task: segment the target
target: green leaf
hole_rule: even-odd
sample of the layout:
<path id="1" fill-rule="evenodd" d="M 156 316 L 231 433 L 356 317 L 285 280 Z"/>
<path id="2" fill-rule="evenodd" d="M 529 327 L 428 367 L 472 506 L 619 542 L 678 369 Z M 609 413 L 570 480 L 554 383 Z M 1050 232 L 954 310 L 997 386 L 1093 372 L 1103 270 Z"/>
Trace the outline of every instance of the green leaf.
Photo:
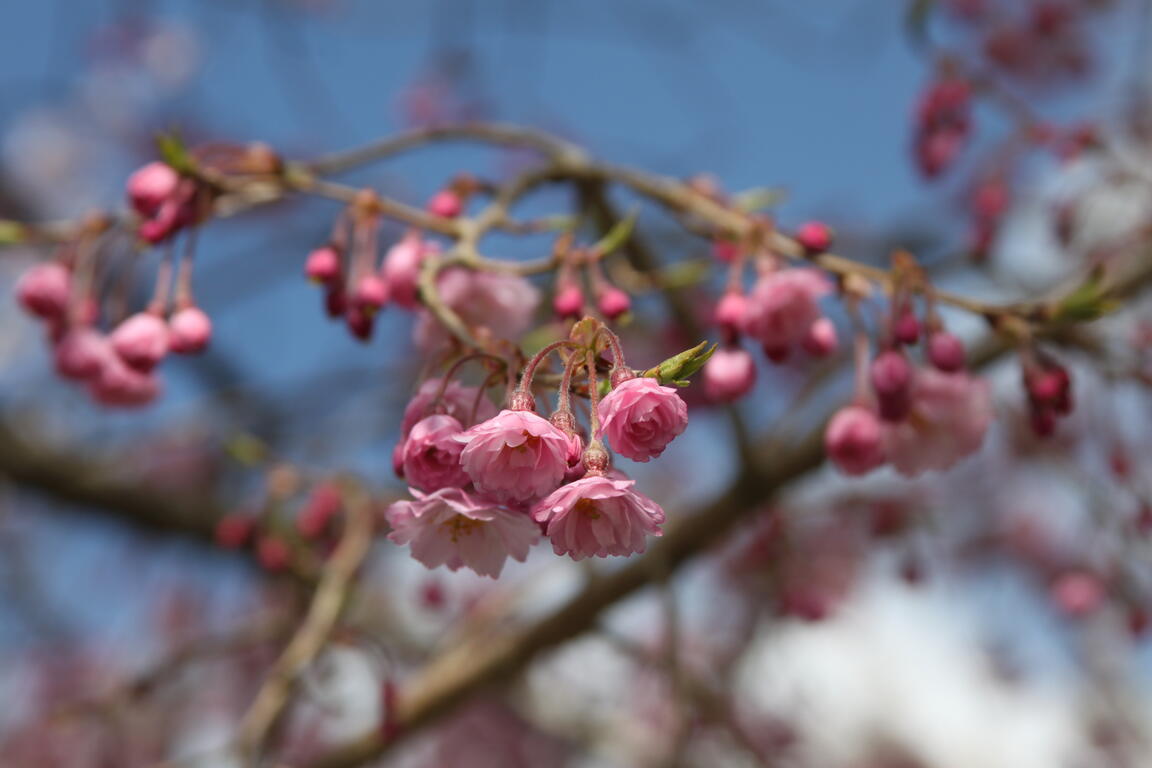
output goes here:
<path id="1" fill-rule="evenodd" d="M 600 254 L 607 254 L 613 252 L 625 243 L 630 236 L 634 228 L 639 213 L 634 208 L 626 217 L 617 222 L 607 234 L 593 246 L 593 252 Z"/>
<path id="2" fill-rule="evenodd" d="M 781 203 L 787 195 L 783 189 L 767 187 L 757 187 L 740 192 L 732 198 L 733 205 L 742 211 L 750 213 L 773 207 Z"/>
<path id="3" fill-rule="evenodd" d="M 0 246 L 9 245 L 16 245 L 24 242 L 26 238 L 26 228 L 20 221 L 6 220 L 0 220 Z"/>
<path id="4" fill-rule="evenodd" d="M 656 378 L 660 383 L 665 385 L 670 384 L 681 387 L 685 387 L 689 384 L 688 379 L 701 369 L 717 348 L 717 344 L 704 341 L 697 345 L 676 355 L 643 372 L 642 376 Z"/>
<path id="5" fill-rule="evenodd" d="M 1119 302 L 1107 296 L 1099 279 L 1093 276 L 1073 292 L 1062 300 L 1056 307 L 1053 316 L 1054 320 L 1066 322 L 1085 322 L 1094 320 L 1119 308 Z"/>
<path id="6" fill-rule="evenodd" d="M 156 140 L 157 148 L 161 158 L 164 162 L 180 173 L 188 173 L 195 169 L 195 164 L 184 142 L 176 132 L 158 134 Z"/>

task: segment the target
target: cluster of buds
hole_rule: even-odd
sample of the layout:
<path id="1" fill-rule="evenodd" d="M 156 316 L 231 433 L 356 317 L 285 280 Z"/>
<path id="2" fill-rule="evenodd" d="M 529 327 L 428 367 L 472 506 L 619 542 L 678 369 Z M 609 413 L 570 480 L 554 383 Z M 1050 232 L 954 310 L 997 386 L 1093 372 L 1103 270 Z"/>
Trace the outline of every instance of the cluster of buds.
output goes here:
<path id="1" fill-rule="evenodd" d="M 969 141 L 971 132 L 971 86 L 967 81 L 948 72 L 944 72 L 925 91 L 916 109 L 913 144 L 915 161 L 922 174 L 929 179 L 935 178 L 952 166 Z"/>
<path id="2" fill-rule="evenodd" d="M 1074 405 L 1071 378 L 1066 368 L 1050 357 L 1035 350 L 1026 350 L 1021 357 L 1022 379 L 1029 406 L 1030 423 L 1035 433 L 1042 438 L 1052 435 L 1055 431 L 1058 419 L 1071 414 Z"/>
<path id="3" fill-rule="evenodd" d="M 152 403 L 163 387 L 155 369 L 169 353 L 194 354 L 206 348 L 213 332 L 210 317 L 194 303 L 191 290 L 192 264 L 190 252 L 181 261 L 178 274 L 173 278 L 171 250 L 166 253 L 157 272 L 154 294 L 145 309 L 101 328 L 101 299 L 97 277 L 101 260 L 111 256 L 102 250 L 107 241 L 107 222 L 97 221 L 83 228 L 75 240 L 62 247 L 53 260 L 32 266 L 16 284 L 17 301 L 31 315 L 46 324 L 58 375 L 84 384 L 95 401 L 108 406 L 131 407 Z M 165 198 L 156 179 L 165 175 L 154 163 L 135 173 L 130 180 L 127 194 L 139 213 L 152 215 L 140 225 L 141 233 L 150 220 L 179 221 L 182 227 L 193 220 L 170 212 L 177 201 L 186 199 L 181 180 Z M 171 285 L 175 281 L 175 291 L 170 301 Z"/>
<path id="4" fill-rule="evenodd" d="M 252 549 L 261 567 L 270 572 L 283 572 L 295 563 L 306 563 L 318 555 L 322 557 L 331 551 L 339 537 L 345 508 L 343 495 L 338 483 L 332 480 L 322 480 L 314 484 L 305 496 L 300 494 L 300 478 L 294 470 L 278 466 L 269 472 L 267 493 L 259 512 L 242 511 L 224 516 L 216 523 L 215 538 L 218 545 L 227 549 Z"/>
<path id="5" fill-rule="evenodd" d="M 410 231 L 387 251 L 382 263 L 378 260 L 377 245 L 380 220 L 374 193 L 366 191 L 338 219 L 329 242 L 309 253 L 305 265 L 305 275 L 324 289 L 325 308 L 331 318 L 343 320 L 352 335 L 363 342 L 371 339 L 377 316 L 389 302 L 410 310 L 419 306 L 419 279 L 422 262 L 435 246 L 425 241 L 417 230 Z"/>
<path id="6" fill-rule="evenodd" d="M 609 446 L 618 454 L 642 463 L 658 456 L 687 426 L 687 407 L 674 388 L 661 385 L 656 379 L 640 376 L 626 366 L 618 338 L 598 320 L 587 318 L 575 324 L 568 339 L 548 345 L 528 361 L 504 408 L 497 413 L 485 393 L 487 386 L 467 387 L 450 379 L 465 360 L 490 357 L 480 354 L 461 359 L 443 378 L 425 381 L 406 410 L 400 442 L 394 454 L 394 466 L 409 484 L 413 500 L 395 502 L 386 512 L 393 542 L 410 545 L 413 556 L 429 568 L 446 565 L 453 571 L 465 566 L 483 576 L 498 577 L 508 556 L 521 562 L 542 534 L 550 540 L 555 553 L 577 559 L 626 555 L 645 551 L 647 535 L 660 536 L 665 512 L 653 501 L 634 489 L 634 481 L 610 466 Z M 539 414 L 532 386 L 537 368 L 554 352 L 564 357 L 557 406 L 548 419 Z M 591 412 L 586 440 L 570 404 L 574 382 L 583 371 Z M 598 367 L 603 352 L 611 354 L 607 393 L 601 399 Z"/>
<path id="7" fill-rule="evenodd" d="M 133 210 L 140 218 L 136 233 L 144 242 L 155 245 L 168 240 L 184 229 L 200 222 L 208 212 L 210 201 L 209 193 L 206 187 L 193 178 L 183 176 L 168 164 L 158 161 L 147 164 L 133 173 L 128 179 L 127 188 L 129 202 Z"/>
<path id="8" fill-rule="evenodd" d="M 834 415 L 825 429 L 826 454 L 839 469 L 848 475 L 862 475 L 889 463 L 901 474 L 915 476 L 927 470 L 944 470 L 980 447 L 992 415 L 988 383 L 967 373 L 963 342 L 944 329 L 932 306 L 928 307 L 925 322 L 918 316 L 907 281 L 898 282 L 881 340 L 879 353 L 869 362 L 869 340 L 861 331 L 856 340 L 856 391 L 853 401 Z M 908 349 L 919 344 L 925 364 L 915 368 L 910 361 Z M 898 266 L 898 273 L 915 274 L 916 270 Z"/>
<path id="9" fill-rule="evenodd" d="M 595 311 L 608 321 L 617 321 L 629 313 L 631 309 L 631 300 L 628 294 L 615 286 L 607 279 L 601 264 L 605 251 L 596 248 L 582 249 L 569 248 L 569 237 L 561 237 L 557 243 L 556 255 L 560 263 L 555 284 L 552 306 L 555 317 L 560 320 L 578 320 L 593 310 L 587 303 L 585 287 L 581 278 L 583 272 L 596 303 Z"/>
<path id="10" fill-rule="evenodd" d="M 808 267 L 786 267 L 779 257 L 766 248 L 750 248 L 757 272 L 757 279 L 750 291 L 745 292 L 742 271 L 748 255 L 728 244 L 717 248 L 717 257 L 727 260 L 729 271 L 728 288 L 714 310 L 714 321 L 721 331 L 722 345 L 704 369 L 705 392 L 711 400 L 723 402 L 733 401 L 747 394 L 755 384 L 756 368 L 754 360 L 740 342 L 744 337 L 758 344 L 769 361 L 783 364 L 800 351 L 819 358 L 829 356 L 838 346 L 836 325 L 822 312 L 820 300 L 833 291 L 834 284 L 821 270 Z M 831 232 L 823 224 L 812 222 L 801 227 L 795 238 L 810 256 L 825 252 L 831 244 Z"/>

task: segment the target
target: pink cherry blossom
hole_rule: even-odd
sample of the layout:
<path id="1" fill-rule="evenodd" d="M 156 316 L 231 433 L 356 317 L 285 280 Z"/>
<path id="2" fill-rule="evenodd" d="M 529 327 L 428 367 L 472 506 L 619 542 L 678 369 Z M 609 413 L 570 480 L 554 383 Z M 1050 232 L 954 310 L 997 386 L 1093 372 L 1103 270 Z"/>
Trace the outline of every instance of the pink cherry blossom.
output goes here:
<path id="1" fill-rule="evenodd" d="M 66 267 L 58 262 L 48 262 L 34 265 L 22 275 L 16 286 L 16 296 L 21 306 L 30 314 L 45 319 L 55 319 L 62 318 L 67 310 L 71 289 L 71 273 Z"/>
<path id="2" fill-rule="evenodd" d="M 135 211 L 143 217 L 152 218 L 156 216 L 163 204 L 175 194 L 180 182 L 180 176 L 173 168 L 162 162 L 152 162 L 140 168 L 129 177 L 126 185 L 129 201 Z"/>
<path id="3" fill-rule="evenodd" d="M 169 352 L 169 328 L 160 317 L 150 312 L 140 312 L 128 318 L 115 328 L 109 337 L 113 349 L 127 365 L 143 372 L 150 371 Z"/>
<path id="4" fill-rule="evenodd" d="M 444 414 L 435 414 L 425 418 L 415 424 L 407 436 L 402 455 L 403 475 L 411 486 L 431 492 L 447 487 L 463 487 L 471 481 L 459 462 L 463 446 L 454 438 L 464 430 L 457 418 Z"/>
<path id="5" fill-rule="evenodd" d="M 665 516 L 663 511 L 654 501 L 632 489 L 635 481 L 620 476 L 615 477 L 593 474 L 561 487 L 533 507 L 532 518 L 543 525 L 556 554 L 569 554 L 575 561 L 590 557 L 623 556 L 645 551 L 647 535 L 660 536 Z"/>
<path id="6" fill-rule="evenodd" d="M 494 272 L 478 272 L 462 268 L 449 268 L 439 275 L 437 285 L 441 298 L 476 335 L 507 339 L 517 339 L 530 325 L 540 298 L 538 289 L 520 276 Z M 416 344 L 425 352 L 438 349 L 448 342 L 449 335 L 430 314 L 425 312 L 421 316 L 415 330 Z"/>
<path id="7" fill-rule="evenodd" d="M 488 397 L 480 394 L 478 388 L 464 385 L 456 381 L 449 381 L 439 402 L 435 402 L 442 385 L 442 378 L 433 378 L 424 381 L 406 407 L 402 417 L 400 429 L 402 435 L 406 436 L 417 422 L 434 412 L 434 405 L 436 411 L 452 416 L 463 425 L 470 425 L 475 422 L 488 420 L 497 414 L 497 409 Z M 472 409 L 476 408 L 475 420 L 472 419 Z"/>
<path id="8" fill-rule="evenodd" d="M 850 475 L 863 475 L 885 464 L 884 432 L 881 422 L 873 411 L 861 405 L 849 405 L 836 413 L 830 421 L 825 432 L 825 449 L 830 460 L 844 473 Z"/>
<path id="9" fill-rule="evenodd" d="M 523 563 L 540 534 L 539 528 L 527 515 L 506 510 L 478 495 L 456 488 L 445 488 L 428 495 L 413 488 L 414 501 L 397 501 L 386 510 L 385 515 L 393 530 L 388 538 L 396 544 L 410 544 L 413 557 L 430 569 L 446 564 L 453 571 L 465 566 L 480 575 L 498 578 L 508 556 Z"/>
<path id="10" fill-rule="evenodd" d="M 398 305 L 408 309 L 415 309 L 418 305 L 418 281 L 423 260 L 433 249 L 424 243 L 418 233 L 410 233 L 394 245 L 387 251 L 382 268 L 382 275 L 388 284 L 392 298 Z"/>
<path id="11" fill-rule="evenodd" d="M 339 279 L 341 267 L 340 253 L 331 245 L 326 245 L 310 252 L 307 258 L 305 266 L 305 274 L 311 280 L 319 284 L 327 285 Z"/>
<path id="12" fill-rule="evenodd" d="M 157 398 L 161 390 L 160 379 L 153 373 L 146 373 L 133 368 L 124 363 L 118 355 L 112 354 L 107 356 L 98 374 L 89 383 L 89 390 L 94 399 L 101 404 L 118 407 L 136 407 L 149 404 Z"/>
<path id="13" fill-rule="evenodd" d="M 85 380 L 98 376 L 112 352 L 106 337 L 98 331 L 88 326 L 76 326 L 67 330 L 55 345 L 54 352 L 56 370 L 63 377 L 76 380 Z"/>
<path id="14" fill-rule="evenodd" d="M 189 306 L 175 312 L 171 317 L 168 324 L 170 349 L 173 353 L 182 354 L 195 354 L 206 348 L 211 339 L 212 333 L 212 322 L 208 315 L 201 309 L 195 306 Z"/>
<path id="15" fill-rule="evenodd" d="M 480 423 L 455 438 L 466 445 L 461 455 L 461 463 L 479 490 L 501 500 L 517 502 L 530 502 L 553 491 L 561 482 L 568 468 L 569 436 L 534 412 L 503 410 L 497 416 Z"/>
<path id="16" fill-rule="evenodd" d="M 902 475 L 915 476 L 929 469 L 941 470 L 949 468 L 959 460 L 979 449 L 993 414 L 989 389 L 985 380 L 962 373 L 948 374 L 929 368 L 917 370 L 912 385 L 910 412 L 904 421 L 886 424 L 885 445 L 889 460 Z"/>
<path id="17" fill-rule="evenodd" d="M 603 433 L 612 447 L 619 454 L 639 462 L 645 462 L 660 455 L 671 441 L 686 429 L 688 418 L 686 404 L 673 387 L 662 386 L 654 378 L 635 377 L 619 384 L 600 401 L 598 411 Z"/>
<path id="18" fill-rule="evenodd" d="M 755 386 L 756 376 L 756 366 L 751 354 L 746 350 L 738 346 L 717 349 L 706 363 L 702 372 L 706 397 L 715 402 L 732 402 L 746 395 Z"/>
<path id="19" fill-rule="evenodd" d="M 760 343 L 770 358 L 777 361 L 785 359 L 793 348 L 802 344 L 808 336 L 813 326 L 822 316 L 818 300 L 832 290 L 832 284 L 825 275 L 816 269 L 795 268 L 772 271 L 760 277 L 749 296 L 744 321 L 745 331 Z"/>

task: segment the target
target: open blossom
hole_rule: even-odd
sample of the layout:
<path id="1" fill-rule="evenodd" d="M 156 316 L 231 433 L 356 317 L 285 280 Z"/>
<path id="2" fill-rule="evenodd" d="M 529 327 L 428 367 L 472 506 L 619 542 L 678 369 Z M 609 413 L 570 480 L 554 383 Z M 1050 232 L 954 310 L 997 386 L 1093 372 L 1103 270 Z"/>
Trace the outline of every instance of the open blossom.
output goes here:
<path id="1" fill-rule="evenodd" d="M 478 424 L 455 438 L 466 445 L 461 454 L 461 464 L 479 490 L 501 500 L 517 502 L 530 502 L 549 493 L 559 485 L 568 469 L 569 436 L 537 414 L 529 411 L 503 410 L 496 416 Z"/>
<path id="2" fill-rule="evenodd" d="M 511 274 L 471 270 L 463 268 L 450 268 L 441 272 L 437 280 L 437 287 L 443 302 L 459 316 L 464 323 L 478 335 L 506 339 L 517 339 L 529 327 L 540 298 L 540 291 L 524 278 Z M 415 329 L 415 342 L 424 351 L 438 349 L 450 339 L 446 331 L 429 313 L 423 313 Z"/>
<path id="3" fill-rule="evenodd" d="M 900 422 L 886 424 L 885 443 L 889 460 L 902 475 L 914 476 L 930 469 L 941 470 L 949 468 L 960 459 L 978 450 L 993 414 L 989 389 L 985 380 L 962 373 L 948 374 L 929 368 L 916 370 L 911 389 L 911 406 L 907 418 Z"/>
<path id="4" fill-rule="evenodd" d="M 872 410 L 860 405 L 849 405 L 836 413 L 830 421 L 825 432 L 825 447 L 828 457 L 840 470 L 849 475 L 863 475 L 885 463 L 884 432 L 880 419 Z"/>
<path id="5" fill-rule="evenodd" d="M 457 418 L 444 414 L 436 414 L 427 417 L 416 423 L 408 434 L 402 454 L 403 475 L 410 485 L 425 491 L 434 491 L 448 487 L 463 487 L 471 481 L 459 462 L 463 446 L 454 438 L 464 430 Z"/>
<path id="6" fill-rule="evenodd" d="M 556 554 L 569 554 L 575 561 L 590 557 L 622 556 L 646 550 L 646 537 L 663 535 L 660 527 L 666 518 L 663 511 L 654 501 L 632 489 L 635 481 L 630 479 L 593 474 L 561 487 L 534 506 L 532 513 L 533 519 L 542 524 Z"/>
<path id="7" fill-rule="evenodd" d="M 453 571 L 465 566 L 483 576 L 498 577 L 508 556 L 522 562 L 540 535 L 538 526 L 526 515 L 502 509 L 491 501 L 458 488 L 445 488 L 429 495 L 413 488 L 415 500 L 395 502 L 384 513 L 393 529 L 388 538 L 398 544 L 410 544 L 413 557 L 430 569 L 445 564 Z"/>
<path id="8" fill-rule="evenodd" d="M 822 316 L 818 300 L 832 290 L 832 284 L 825 275 L 816 269 L 804 268 L 775 270 L 762 276 L 749 294 L 744 321 L 744 331 L 757 340 L 771 359 L 778 361 L 785 359 L 793 348 L 802 345 L 811 332 L 813 326 Z"/>
<path id="9" fill-rule="evenodd" d="M 611 446 L 620 454 L 635 461 L 644 462 L 660 455 L 671 441 L 686 429 L 688 418 L 686 404 L 673 387 L 662 386 L 654 378 L 636 377 L 620 383 L 600 401 L 598 410 L 603 432 Z"/>

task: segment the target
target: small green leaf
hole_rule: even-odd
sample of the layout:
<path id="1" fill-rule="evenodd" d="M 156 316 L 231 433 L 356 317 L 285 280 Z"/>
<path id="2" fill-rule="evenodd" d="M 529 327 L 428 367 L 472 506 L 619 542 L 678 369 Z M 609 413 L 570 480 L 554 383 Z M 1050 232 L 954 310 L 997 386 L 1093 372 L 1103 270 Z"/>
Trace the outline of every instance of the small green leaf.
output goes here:
<path id="1" fill-rule="evenodd" d="M 12 220 L 0 220 L 0 246 L 9 245 L 16 245 L 24 242 L 26 238 L 26 227 L 20 222 Z"/>
<path id="2" fill-rule="evenodd" d="M 178 172 L 183 173 L 191 172 L 195 168 L 195 164 L 186 146 L 176 132 L 158 134 L 156 140 L 157 148 L 162 160 Z"/>
<path id="3" fill-rule="evenodd" d="M 681 387 L 685 387 L 689 384 L 688 379 L 701 369 L 717 348 L 717 344 L 704 341 L 694 347 L 678 354 L 643 372 L 642 376 L 655 378 L 662 384 L 671 384 Z"/>
<path id="4" fill-rule="evenodd" d="M 1085 322 L 1094 320 L 1116 310 L 1119 306 L 1119 302 L 1106 296 L 1100 281 L 1094 275 L 1073 292 L 1062 300 L 1056 307 L 1053 316 L 1054 320 L 1066 322 Z"/>
<path id="5" fill-rule="evenodd" d="M 742 211 L 750 213 L 773 207 L 781 203 L 786 195 L 783 189 L 766 187 L 758 187 L 739 192 L 732 200 L 733 205 Z"/>
<path id="6" fill-rule="evenodd" d="M 616 223 L 608 233 L 592 247 L 593 252 L 600 254 L 607 254 L 613 252 L 625 243 L 632 233 L 639 213 L 634 209 L 625 217 Z"/>

